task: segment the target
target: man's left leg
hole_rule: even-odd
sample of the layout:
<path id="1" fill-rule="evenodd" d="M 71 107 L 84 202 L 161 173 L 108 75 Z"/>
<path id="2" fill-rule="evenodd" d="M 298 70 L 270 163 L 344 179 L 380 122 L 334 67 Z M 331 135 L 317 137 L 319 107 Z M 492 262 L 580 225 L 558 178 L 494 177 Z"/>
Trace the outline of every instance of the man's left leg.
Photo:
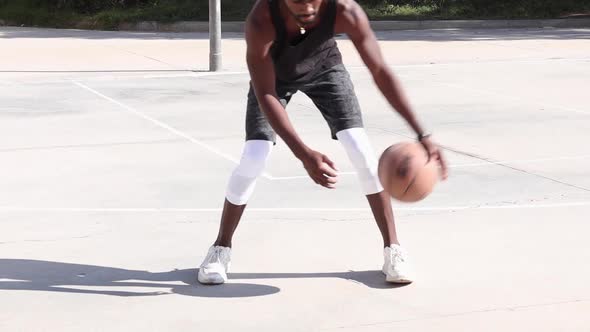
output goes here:
<path id="1" fill-rule="evenodd" d="M 386 280 L 390 282 L 403 283 L 411 282 L 409 269 L 405 253 L 399 245 L 394 220 L 390 196 L 383 190 L 377 174 L 378 161 L 364 129 L 361 111 L 350 76 L 343 65 L 337 65 L 318 74 L 313 80 L 302 87 L 301 91 L 310 97 L 320 111 L 330 127 L 332 138 L 339 140 L 346 151 L 357 173 L 362 189 L 368 200 L 375 219 L 382 235 L 384 247 L 384 260 L 383 271 L 386 275 Z"/>
<path id="2" fill-rule="evenodd" d="M 390 197 L 386 191 L 382 190 L 381 192 L 366 195 L 368 201 L 375 219 L 383 238 L 384 244 L 384 248 L 393 244 L 399 245 L 400 244 L 397 237 Z"/>
<path id="3" fill-rule="evenodd" d="M 383 272 L 386 276 L 387 282 L 400 283 L 408 283 L 412 282 L 410 269 L 407 262 L 407 255 L 400 245 L 397 236 L 390 196 L 382 187 L 377 174 L 378 162 L 364 129 L 365 128 L 353 128 L 339 131 L 336 135 L 346 151 L 349 158 L 355 169 L 363 191 L 367 198 L 376 222 L 381 232 L 384 244 L 384 259 Z"/>

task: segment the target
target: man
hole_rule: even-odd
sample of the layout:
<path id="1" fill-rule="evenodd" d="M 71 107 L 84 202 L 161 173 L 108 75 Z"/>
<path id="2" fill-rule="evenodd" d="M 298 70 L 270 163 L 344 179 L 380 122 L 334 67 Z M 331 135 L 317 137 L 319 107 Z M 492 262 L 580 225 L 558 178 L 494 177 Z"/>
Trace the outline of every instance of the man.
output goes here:
<path id="1" fill-rule="evenodd" d="M 399 83 L 383 60 L 376 38 L 361 7 L 354 0 L 257 0 L 246 21 L 247 62 L 251 78 L 246 117 L 246 141 L 240 163 L 230 177 L 217 240 L 209 250 L 199 270 L 198 281 L 204 284 L 220 284 L 226 281 L 231 258 L 232 237 L 248 201 L 253 192 L 256 180 L 263 172 L 277 133 L 301 162 L 313 181 L 327 188 L 333 188 L 337 180 L 336 166 L 328 157 L 306 145 L 297 134 L 289 120 L 285 107 L 294 93 L 300 91 L 306 94 L 315 104 L 330 127 L 332 138 L 341 142 L 356 171 L 384 241 L 384 263 L 382 271 L 390 283 L 411 283 L 412 279 L 404 250 L 400 247 L 395 228 L 390 198 L 379 182 L 377 174 L 377 159 L 364 130 L 360 108 L 348 73 L 342 63 L 341 55 L 333 38 L 334 34 L 344 33 L 348 35 L 371 73 L 378 87 L 389 102 L 414 130 L 430 157 L 440 163 L 443 179 L 448 174 L 441 152 L 417 121 L 403 93 Z"/>

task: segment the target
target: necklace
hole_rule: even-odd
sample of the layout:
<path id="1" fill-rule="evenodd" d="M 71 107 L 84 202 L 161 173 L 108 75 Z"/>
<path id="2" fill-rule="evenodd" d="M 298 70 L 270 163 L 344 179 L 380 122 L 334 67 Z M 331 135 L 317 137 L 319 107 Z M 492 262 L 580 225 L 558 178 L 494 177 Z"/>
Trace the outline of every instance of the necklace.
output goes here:
<path id="1" fill-rule="evenodd" d="M 303 36 L 306 32 L 306 31 L 305 27 L 301 26 L 299 26 L 301 36 L 302 34 Z"/>

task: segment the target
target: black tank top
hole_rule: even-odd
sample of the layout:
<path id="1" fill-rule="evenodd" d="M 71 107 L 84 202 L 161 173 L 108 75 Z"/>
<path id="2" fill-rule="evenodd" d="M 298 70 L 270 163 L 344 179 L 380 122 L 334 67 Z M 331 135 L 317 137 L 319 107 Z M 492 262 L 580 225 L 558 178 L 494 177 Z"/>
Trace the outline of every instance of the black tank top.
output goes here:
<path id="1" fill-rule="evenodd" d="M 307 32 L 300 37 L 292 41 L 288 40 L 285 24 L 280 12 L 279 5 L 279 0 L 268 0 L 273 24 L 275 28 L 276 36 L 271 49 L 271 53 L 274 64 L 277 80 L 284 82 L 295 83 L 301 83 L 309 80 L 317 73 L 324 69 L 330 68 L 334 66 L 342 63 L 342 59 L 341 54 L 334 39 L 334 27 L 336 18 L 337 6 L 337 0 L 329 0 L 317 26 Z"/>

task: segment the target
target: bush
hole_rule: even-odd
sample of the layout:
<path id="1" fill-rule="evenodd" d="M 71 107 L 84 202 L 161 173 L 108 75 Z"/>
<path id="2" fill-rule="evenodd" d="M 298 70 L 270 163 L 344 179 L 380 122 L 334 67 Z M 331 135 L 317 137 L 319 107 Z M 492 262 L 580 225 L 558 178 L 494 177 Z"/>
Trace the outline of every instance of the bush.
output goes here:
<path id="1" fill-rule="evenodd" d="M 427 13 L 432 16 L 448 18 L 527 18 L 539 17 L 541 18 L 552 17 L 558 17 L 561 15 L 583 10 L 590 10 L 590 0 L 357 0 L 369 13 L 382 14 L 389 17 L 393 12 L 396 15 L 404 12 L 404 8 L 411 8 L 413 13 Z"/>
<path id="2" fill-rule="evenodd" d="M 444 13 L 450 13 L 461 16 L 489 18 L 498 17 L 506 18 L 527 17 L 554 17 L 579 10 L 588 10 L 590 6 L 590 0 L 447 0 L 445 1 L 438 1 L 439 10 Z"/>
<path id="3" fill-rule="evenodd" d="M 133 22 L 147 20 L 166 22 L 185 20 L 208 21 L 208 0 L 0 0 L 0 18 L 20 24 L 44 26 L 67 27 L 79 20 L 89 21 L 99 26 L 115 29 L 120 22 Z M 371 19 L 462 19 L 479 18 L 483 19 L 498 18 L 553 18 L 577 12 L 590 11 L 590 0 L 357 0 L 365 9 Z M 256 0 L 222 0 L 222 20 L 243 20 Z"/>

